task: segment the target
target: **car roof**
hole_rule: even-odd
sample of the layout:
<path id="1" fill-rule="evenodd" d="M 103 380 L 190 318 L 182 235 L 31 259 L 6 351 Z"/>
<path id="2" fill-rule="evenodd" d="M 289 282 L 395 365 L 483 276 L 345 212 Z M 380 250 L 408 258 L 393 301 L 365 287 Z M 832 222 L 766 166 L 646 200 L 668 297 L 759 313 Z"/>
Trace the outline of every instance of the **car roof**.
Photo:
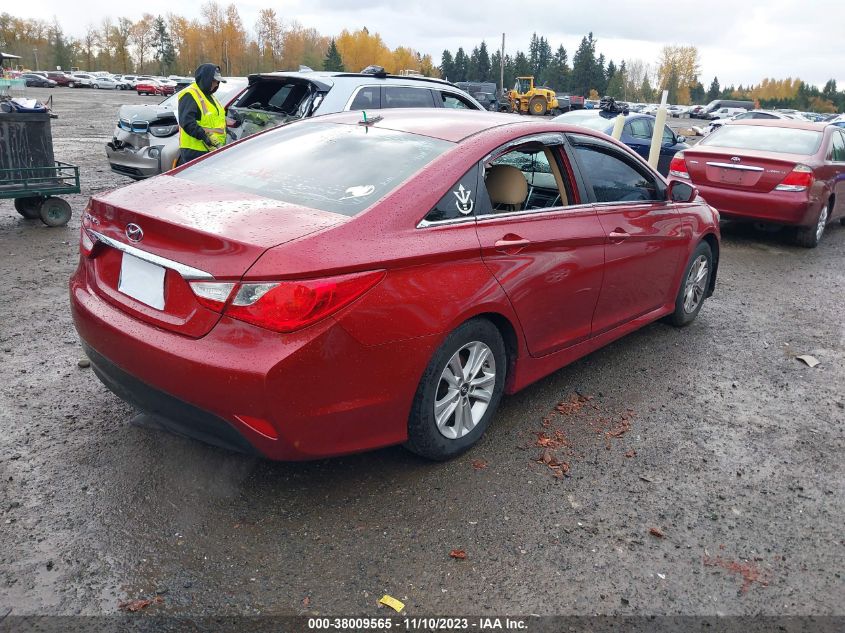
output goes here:
<path id="1" fill-rule="evenodd" d="M 733 126 L 736 125 L 746 125 L 768 127 L 789 128 L 816 131 L 823 131 L 826 127 L 826 123 L 818 123 L 793 119 L 753 119 L 749 120 L 734 120 L 727 123 Z"/>
<path id="2" fill-rule="evenodd" d="M 370 124 L 375 127 L 435 138 L 457 143 L 477 134 L 499 127 L 517 125 L 524 129 L 524 134 L 535 132 L 548 132 L 551 123 L 561 132 L 588 133 L 594 132 L 562 121 L 556 122 L 544 117 L 527 117 L 516 114 L 445 108 L 396 108 L 392 109 L 367 111 L 369 120 L 380 117 L 376 122 Z M 348 111 L 340 113 L 320 116 L 319 121 L 348 124 L 361 122 L 363 118 L 362 111 Z"/>
<path id="3" fill-rule="evenodd" d="M 400 76 L 388 74 L 356 73 L 333 71 L 277 71 L 265 73 L 257 73 L 248 76 L 251 85 L 257 78 L 269 79 L 276 78 L 280 79 L 289 78 L 295 78 L 329 85 L 333 85 L 335 79 L 345 79 L 358 80 L 353 83 L 383 82 L 400 83 L 408 82 L 413 83 L 433 83 L 448 86 L 454 86 L 449 82 L 438 78 L 411 76 Z"/>

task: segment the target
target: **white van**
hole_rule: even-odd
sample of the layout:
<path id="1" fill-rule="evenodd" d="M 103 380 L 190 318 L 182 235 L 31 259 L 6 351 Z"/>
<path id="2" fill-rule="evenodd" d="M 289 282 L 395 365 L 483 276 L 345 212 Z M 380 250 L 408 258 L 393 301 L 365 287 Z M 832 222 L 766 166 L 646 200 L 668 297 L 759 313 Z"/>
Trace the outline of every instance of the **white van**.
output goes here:
<path id="1" fill-rule="evenodd" d="M 733 116 L 747 112 L 747 109 L 743 108 L 729 107 L 723 107 L 713 112 L 709 113 L 709 119 L 725 119 L 733 117 Z"/>

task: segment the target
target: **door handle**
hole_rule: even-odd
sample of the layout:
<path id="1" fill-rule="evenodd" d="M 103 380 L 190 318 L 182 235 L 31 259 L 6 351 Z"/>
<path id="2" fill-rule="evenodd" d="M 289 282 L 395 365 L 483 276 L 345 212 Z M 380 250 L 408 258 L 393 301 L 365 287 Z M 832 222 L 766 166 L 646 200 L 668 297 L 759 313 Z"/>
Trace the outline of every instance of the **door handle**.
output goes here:
<path id="1" fill-rule="evenodd" d="M 514 234 L 506 234 L 503 238 L 496 241 L 494 245 L 497 251 L 508 254 L 516 254 L 531 243 L 531 241 Z"/>
<path id="2" fill-rule="evenodd" d="M 610 241 L 613 243 L 620 243 L 624 241 L 631 236 L 629 233 L 620 228 L 616 228 L 616 229 L 610 232 L 608 236 Z"/>

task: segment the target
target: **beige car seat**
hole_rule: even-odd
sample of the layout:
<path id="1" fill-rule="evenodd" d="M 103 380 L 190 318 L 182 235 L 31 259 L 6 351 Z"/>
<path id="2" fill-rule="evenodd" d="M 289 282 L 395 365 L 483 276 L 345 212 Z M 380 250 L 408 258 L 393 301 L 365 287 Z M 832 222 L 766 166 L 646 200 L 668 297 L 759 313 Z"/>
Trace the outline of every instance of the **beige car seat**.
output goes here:
<path id="1" fill-rule="evenodd" d="M 494 209 L 502 211 L 518 211 L 522 209 L 528 194 L 528 185 L 524 174 L 516 167 L 509 165 L 494 165 L 489 168 L 486 178 L 486 186 Z"/>

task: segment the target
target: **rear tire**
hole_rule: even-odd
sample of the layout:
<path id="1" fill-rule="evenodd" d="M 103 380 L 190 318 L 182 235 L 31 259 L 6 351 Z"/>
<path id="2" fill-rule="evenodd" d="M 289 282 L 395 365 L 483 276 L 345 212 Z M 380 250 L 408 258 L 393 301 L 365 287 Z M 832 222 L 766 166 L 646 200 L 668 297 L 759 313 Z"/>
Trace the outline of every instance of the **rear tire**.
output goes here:
<path id="1" fill-rule="evenodd" d="M 42 200 L 40 197 L 27 197 L 25 198 L 16 198 L 14 201 L 15 208 L 21 216 L 27 219 L 36 219 L 40 217 L 39 213 Z"/>
<path id="2" fill-rule="evenodd" d="M 530 100 L 529 106 L 529 110 L 530 114 L 537 116 L 544 116 L 547 111 L 547 104 L 545 100 L 541 97 L 535 97 Z"/>
<path id="3" fill-rule="evenodd" d="M 804 227 L 798 228 L 795 232 L 795 241 L 797 245 L 807 248 L 813 248 L 817 247 L 825 230 L 829 216 L 828 207 L 827 203 L 821 208 L 815 225 L 808 227 Z"/>
<path id="4" fill-rule="evenodd" d="M 697 316 L 707 295 L 713 268 L 712 250 L 707 242 L 701 241 L 692 254 L 683 274 L 675 303 L 675 310 L 667 319 L 673 326 L 682 327 L 689 325 Z"/>
<path id="5" fill-rule="evenodd" d="M 75 83 L 71 81 L 72 82 L 68 82 L 67 87 L 72 88 L 76 87 L 75 86 Z"/>
<path id="6" fill-rule="evenodd" d="M 503 394 L 507 368 L 507 355 L 501 334 L 491 322 L 484 319 L 473 319 L 461 325 L 449 335 L 431 359 L 423 374 L 412 405 L 408 423 L 408 439 L 404 446 L 414 453 L 432 460 L 443 461 L 453 458 L 467 450 L 479 440 L 491 422 Z"/>
<path id="7" fill-rule="evenodd" d="M 71 218 L 72 212 L 70 205 L 64 199 L 53 197 L 48 197 L 41 203 L 39 213 L 41 219 L 44 224 L 51 227 L 63 226 L 67 224 Z"/>

